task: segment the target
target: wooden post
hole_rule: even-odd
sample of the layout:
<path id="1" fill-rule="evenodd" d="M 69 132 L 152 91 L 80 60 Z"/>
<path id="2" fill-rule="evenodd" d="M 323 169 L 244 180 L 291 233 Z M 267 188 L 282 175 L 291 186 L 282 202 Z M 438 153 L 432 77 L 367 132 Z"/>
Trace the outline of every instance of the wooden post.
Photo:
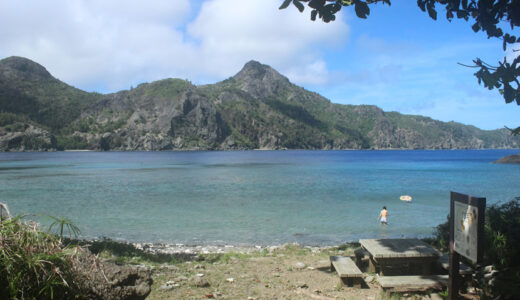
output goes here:
<path id="1" fill-rule="evenodd" d="M 453 300 L 458 299 L 460 286 L 459 269 L 460 260 L 460 256 L 457 252 L 453 250 L 453 243 L 454 242 L 450 241 L 450 246 L 449 267 L 449 271 L 448 294 L 448 300 Z"/>
<path id="2" fill-rule="evenodd" d="M 454 249 L 454 200 L 451 196 L 450 203 L 449 230 L 449 248 L 450 252 L 449 259 L 449 271 L 448 294 L 448 300 L 454 300 L 458 298 L 458 294 L 459 288 L 458 281 L 460 257 L 458 253 Z"/>

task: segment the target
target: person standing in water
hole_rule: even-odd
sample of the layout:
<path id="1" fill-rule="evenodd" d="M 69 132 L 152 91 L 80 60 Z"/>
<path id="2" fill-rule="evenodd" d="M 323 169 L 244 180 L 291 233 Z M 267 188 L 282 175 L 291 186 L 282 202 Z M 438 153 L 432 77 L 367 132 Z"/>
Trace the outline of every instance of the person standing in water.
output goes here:
<path id="1" fill-rule="evenodd" d="M 380 219 L 381 224 L 383 224 L 387 225 L 389 223 L 387 222 L 388 210 L 387 211 L 386 206 L 383 206 L 383 209 L 382 209 L 378 218 L 379 219 Z"/>

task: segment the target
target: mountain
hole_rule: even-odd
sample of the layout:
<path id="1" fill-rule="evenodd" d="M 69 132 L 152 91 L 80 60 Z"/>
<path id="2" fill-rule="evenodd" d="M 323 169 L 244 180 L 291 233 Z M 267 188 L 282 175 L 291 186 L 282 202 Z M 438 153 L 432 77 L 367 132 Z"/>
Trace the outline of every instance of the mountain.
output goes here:
<path id="1" fill-rule="evenodd" d="M 255 61 L 248 62 L 235 76 L 214 84 L 196 86 L 185 80 L 168 79 L 142 84 L 135 88 L 106 95 L 85 92 L 70 86 L 53 77 L 43 66 L 22 57 L 10 57 L 0 61 L 0 151 L 15 151 L 69 149 L 117 150 L 168 150 L 287 149 L 449 149 L 518 148 L 520 144 L 506 129 L 487 131 L 453 122 L 440 122 L 430 118 L 383 111 L 376 106 L 362 105 L 358 106 L 334 104 L 318 94 L 292 84 L 288 79 L 272 68 Z"/>

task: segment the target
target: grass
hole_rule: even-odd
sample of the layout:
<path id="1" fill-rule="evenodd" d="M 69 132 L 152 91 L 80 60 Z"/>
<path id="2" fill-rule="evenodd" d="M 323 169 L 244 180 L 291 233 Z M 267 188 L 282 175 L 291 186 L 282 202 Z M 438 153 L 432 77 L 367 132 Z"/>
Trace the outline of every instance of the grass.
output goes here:
<path id="1" fill-rule="evenodd" d="M 56 233 L 59 237 L 60 241 L 62 241 L 64 232 L 67 231 L 69 235 L 70 239 L 72 236 L 77 237 L 80 233 L 81 232 L 79 228 L 68 218 L 64 217 L 59 217 L 47 216 L 53 220 L 53 221 L 49 227 L 49 232 L 52 232 L 53 229 L 59 230 L 59 235 Z"/>
<path id="2" fill-rule="evenodd" d="M 448 299 L 449 295 L 449 292 L 447 288 L 444 291 L 440 292 L 439 291 L 439 296 L 440 296 L 444 299 Z"/>
<path id="3" fill-rule="evenodd" d="M 72 248 L 63 247 L 59 238 L 55 235 L 40 231 L 35 223 L 23 220 L 24 216 L 18 216 L 11 219 L 1 219 L 0 224 L 0 294 L 10 299 L 61 299 L 79 296 L 75 288 L 75 278 L 71 267 L 75 258 L 75 253 Z"/>
<path id="4" fill-rule="evenodd" d="M 335 288 L 335 291 L 342 291 L 343 289 L 342 283 L 340 282 L 339 281 Z"/>

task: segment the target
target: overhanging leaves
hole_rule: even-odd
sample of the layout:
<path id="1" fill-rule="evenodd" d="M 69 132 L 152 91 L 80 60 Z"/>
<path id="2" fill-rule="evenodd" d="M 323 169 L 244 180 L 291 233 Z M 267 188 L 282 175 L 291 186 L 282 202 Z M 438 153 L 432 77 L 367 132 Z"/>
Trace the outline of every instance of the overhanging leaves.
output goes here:
<path id="1" fill-rule="evenodd" d="M 304 6 L 301 2 L 297 0 L 293 0 L 293 3 L 301 13 L 302 12 L 304 11 Z"/>
<path id="2" fill-rule="evenodd" d="M 326 1 L 324 0 L 311 0 L 308 5 L 310 7 L 314 9 L 320 9 L 324 6 Z"/>
<path id="3" fill-rule="evenodd" d="M 290 4 L 292 0 L 285 0 L 279 8 L 279 9 L 283 9 L 287 8 Z"/>
<path id="4" fill-rule="evenodd" d="M 366 2 L 360 1 L 356 1 L 355 4 L 355 9 L 356 15 L 360 18 L 366 19 L 369 14 L 370 14 L 370 10 Z"/>

